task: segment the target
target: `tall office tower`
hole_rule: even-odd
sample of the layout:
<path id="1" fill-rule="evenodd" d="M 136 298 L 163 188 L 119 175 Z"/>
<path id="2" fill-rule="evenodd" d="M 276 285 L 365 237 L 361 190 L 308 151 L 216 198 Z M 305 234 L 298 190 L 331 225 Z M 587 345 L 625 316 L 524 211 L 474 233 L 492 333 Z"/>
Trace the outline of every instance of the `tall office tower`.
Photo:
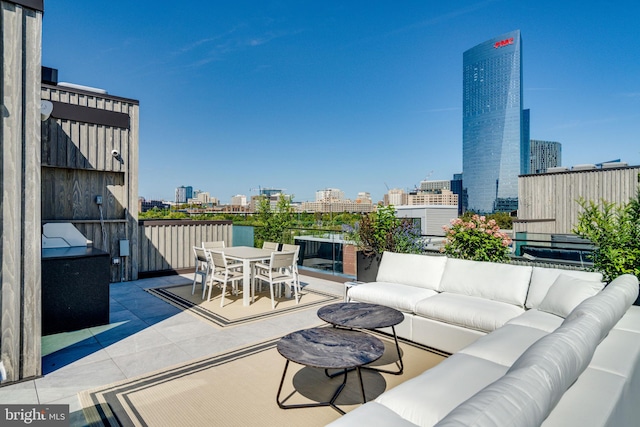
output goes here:
<path id="1" fill-rule="evenodd" d="M 524 136 L 528 126 L 528 114 L 523 113 L 522 102 L 522 48 L 520 31 L 516 30 L 491 39 L 468 50 L 463 55 L 463 169 L 464 179 L 463 184 L 467 194 L 468 209 L 482 213 L 517 210 L 518 175 L 529 173 L 529 138 Z"/>
<path id="2" fill-rule="evenodd" d="M 530 173 L 536 174 L 539 173 L 546 173 L 548 168 L 561 166 L 561 145 L 559 142 L 535 140 L 530 140 Z"/>

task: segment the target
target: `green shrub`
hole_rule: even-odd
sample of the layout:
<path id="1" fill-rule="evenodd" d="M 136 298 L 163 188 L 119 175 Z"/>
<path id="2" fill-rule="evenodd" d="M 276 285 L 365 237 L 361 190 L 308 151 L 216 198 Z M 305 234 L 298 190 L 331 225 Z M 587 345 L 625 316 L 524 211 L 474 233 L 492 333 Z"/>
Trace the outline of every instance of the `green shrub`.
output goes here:
<path id="1" fill-rule="evenodd" d="M 635 199 L 623 205 L 618 205 L 604 201 L 597 205 L 594 201 L 587 201 L 581 198 L 578 202 L 584 211 L 579 214 L 578 223 L 572 231 L 580 237 L 590 240 L 596 247 L 591 257 L 594 265 L 593 270 L 601 272 L 607 282 L 622 274 L 633 274 L 640 277 L 640 188 Z"/>
<path id="2" fill-rule="evenodd" d="M 444 226 L 446 239 L 443 251 L 446 255 L 455 258 L 480 261 L 501 262 L 507 262 L 510 249 L 511 238 L 506 233 L 502 232 L 494 219 L 487 220 L 485 216 L 473 215 L 468 221 L 458 218 L 451 221 L 451 226 Z"/>

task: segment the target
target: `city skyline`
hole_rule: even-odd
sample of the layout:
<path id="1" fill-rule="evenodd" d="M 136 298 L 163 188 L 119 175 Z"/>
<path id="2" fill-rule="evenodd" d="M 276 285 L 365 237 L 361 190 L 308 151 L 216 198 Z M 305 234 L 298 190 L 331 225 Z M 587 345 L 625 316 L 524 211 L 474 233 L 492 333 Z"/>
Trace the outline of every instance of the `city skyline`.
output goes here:
<path id="1" fill-rule="evenodd" d="M 75 2 L 63 0 L 46 3 L 43 25 L 43 65 L 59 69 L 59 80 L 106 89 L 111 94 L 140 100 L 140 197 L 171 200 L 176 187 L 186 183 L 218 197 L 225 203 L 235 194 L 251 194 L 252 187 L 283 187 L 298 200 L 312 200 L 318 188 L 340 188 L 351 198 L 364 190 L 380 201 L 387 188 L 412 188 L 432 171 L 431 179 L 450 179 L 462 170 L 462 55 L 465 50 L 497 35 L 520 28 L 524 40 L 523 107 L 531 110 L 531 138 L 563 143 L 563 165 L 596 163 L 619 158 L 630 164 L 640 164 L 639 136 L 640 88 L 635 76 L 640 67 L 637 53 L 638 37 L 634 20 L 640 5 L 630 1 L 610 5 L 543 1 L 532 3 L 499 1 L 459 2 L 435 5 L 417 1 L 368 4 L 333 2 L 192 2 L 190 8 L 177 8 L 161 2 Z"/>

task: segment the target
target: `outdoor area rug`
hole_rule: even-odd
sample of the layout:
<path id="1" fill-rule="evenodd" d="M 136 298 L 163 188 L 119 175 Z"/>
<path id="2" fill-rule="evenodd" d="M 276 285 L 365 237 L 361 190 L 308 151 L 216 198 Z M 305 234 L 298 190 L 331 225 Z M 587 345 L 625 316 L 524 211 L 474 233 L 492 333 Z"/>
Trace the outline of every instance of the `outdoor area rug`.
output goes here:
<path id="1" fill-rule="evenodd" d="M 197 284 L 195 294 L 191 295 L 192 283 L 183 285 L 168 287 L 146 289 L 146 291 L 192 314 L 210 322 L 219 327 L 227 327 L 259 321 L 264 319 L 314 307 L 318 307 L 341 299 L 341 297 L 305 288 L 301 290 L 299 303 L 297 305 L 294 298 L 277 297 L 275 309 L 271 309 L 271 301 L 268 286 L 263 286 L 263 292 L 256 292 L 255 301 L 247 307 L 243 306 L 241 291 L 238 295 L 230 295 L 229 290 L 225 296 L 224 307 L 220 307 L 221 291 L 215 287 L 212 292 L 212 297 L 210 301 L 202 300 L 202 288 Z"/>
<path id="2" fill-rule="evenodd" d="M 89 426 L 165 426 L 169 425 L 192 426 L 323 426 L 340 417 L 340 413 L 329 407 L 301 408 L 283 410 L 278 407 L 276 397 L 286 360 L 276 350 L 277 338 L 268 341 L 214 355 L 152 373 L 80 393 L 79 397 Z M 401 345 L 405 372 L 399 376 L 366 370 L 361 371 L 368 402 L 392 387 L 418 375 L 442 361 L 445 357 L 426 348 L 403 341 Z M 326 377 L 323 370 L 290 363 L 280 398 L 288 404 L 320 402 L 328 400 L 342 380 L 341 376 L 331 379 Z M 362 404 L 357 375 L 350 372 L 346 386 L 335 403 L 347 413 Z M 396 370 L 397 353 L 392 339 L 379 334 L 385 345 L 385 354 L 374 364 L 387 369 Z"/>

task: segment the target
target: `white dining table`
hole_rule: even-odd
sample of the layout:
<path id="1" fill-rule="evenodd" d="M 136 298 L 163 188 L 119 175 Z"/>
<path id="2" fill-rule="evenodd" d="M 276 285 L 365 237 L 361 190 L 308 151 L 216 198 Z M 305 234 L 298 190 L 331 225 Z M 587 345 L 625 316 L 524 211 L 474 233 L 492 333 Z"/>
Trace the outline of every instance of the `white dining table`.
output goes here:
<path id="1" fill-rule="evenodd" d="M 251 271 L 252 273 L 251 263 L 269 260 L 273 251 L 269 249 L 264 249 L 247 246 L 234 246 L 232 247 L 228 247 L 221 250 L 227 258 L 235 260 L 242 261 L 243 265 L 243 306 L 250 306 L 251 284 Z"/>

